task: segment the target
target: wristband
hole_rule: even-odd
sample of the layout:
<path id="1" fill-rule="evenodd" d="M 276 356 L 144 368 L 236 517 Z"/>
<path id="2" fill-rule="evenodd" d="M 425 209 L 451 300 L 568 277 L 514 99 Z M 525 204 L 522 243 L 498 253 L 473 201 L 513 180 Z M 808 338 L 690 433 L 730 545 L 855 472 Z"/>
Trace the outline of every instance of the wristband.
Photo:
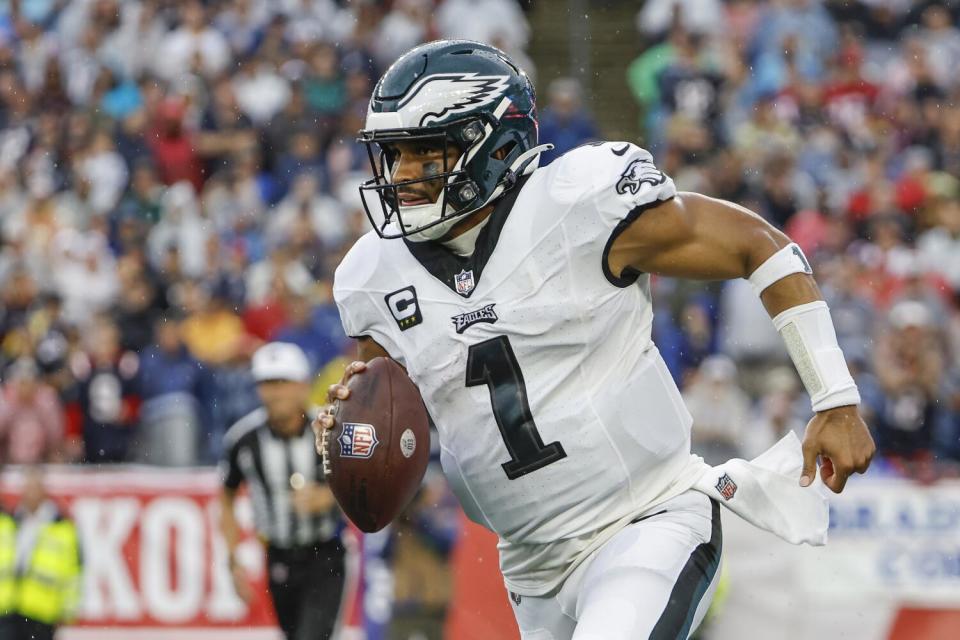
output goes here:
<path id="1" fill-rule="evenodd" d="M 783 278 L 795 273 L 801 273 L 812 274 L 812 268 L 798 245 L 793 242 L 773 254 L 766 260 L 747 278 L 758 296 L 768 287 Z"/>
<path id="2" fill-rule="evenodd" d="M 855 383 L 849 372 L 842 352 L 838 344 L 828 306 L 822 300 L 790 308 L 777 315 L 773 320 L 774 325 L 783 338 L 790 356 L 811 399 L 812 408 L 816 412 L 841 406 L 856 405 L 860 403 L 860 397 Z"/>

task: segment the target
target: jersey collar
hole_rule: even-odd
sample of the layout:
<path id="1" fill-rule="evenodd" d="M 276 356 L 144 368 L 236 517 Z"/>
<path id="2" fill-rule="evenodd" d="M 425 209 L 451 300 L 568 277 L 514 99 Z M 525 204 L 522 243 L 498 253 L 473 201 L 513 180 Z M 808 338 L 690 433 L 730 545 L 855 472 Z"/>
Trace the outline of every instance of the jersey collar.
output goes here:
<path id="1" fill-rule="evenodd" d="M 483 271 L 497 244 L 501 231 L 518 196 L 529 177 L 524 175 L 518 182 L 516 186 L 499 199 L 477 238 L 474 252 L 469 256 L 458 256 L 438 242 L 429 241 L 421 242 L 414 242 L 405 238 L 404 242 L 411 253 L 431 275 L 462 297 L 469 298 L 478 286 Z M 456 276 L 464 272 L 472 273 L 473 286 L 465 293 L 457 289 Z"/>

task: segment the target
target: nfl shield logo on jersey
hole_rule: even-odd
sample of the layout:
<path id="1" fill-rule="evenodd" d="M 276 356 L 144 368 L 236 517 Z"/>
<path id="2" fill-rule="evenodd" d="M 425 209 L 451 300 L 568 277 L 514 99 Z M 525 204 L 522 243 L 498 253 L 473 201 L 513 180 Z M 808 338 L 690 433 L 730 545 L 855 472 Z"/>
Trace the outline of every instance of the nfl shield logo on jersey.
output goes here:
<path id="1" fill-rule="evenodd" d="M 455 275 L 455 284 L 457 293 L 464 296 L 468 296 L 475 286 L 474 277 L 472 270 L 462 270 L 460 273 Z"/>
<path id="2" fill-rule="evenodd" d="M 721 495 L 725 500 L 729 500 L 733 498 L 737 490 L 737 486 L 727 473 L 719 478 L 715 488 L 716 488 Z"/>
<path id="3" fill-rule="evenodd" d="M 371 457 L 378 441 L 374 427 L 368 424 L 350 423 L 344 423 L 342 432 L 338 439 L 343 457 L 367 459 Z"/>

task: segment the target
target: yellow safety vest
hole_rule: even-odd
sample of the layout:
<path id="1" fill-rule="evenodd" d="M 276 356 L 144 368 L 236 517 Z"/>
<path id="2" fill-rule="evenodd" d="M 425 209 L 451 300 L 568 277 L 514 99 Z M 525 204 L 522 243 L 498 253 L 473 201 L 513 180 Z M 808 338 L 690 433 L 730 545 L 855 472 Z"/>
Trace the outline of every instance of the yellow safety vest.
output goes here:
<path id="1" fill-rule="evenodd" d="M 49 624 L 60 623 L 74 614 L 79 598 L 80 556 L 77 532 L 73 523 L 65 519 L 59 519 L 44 526 L 39 533 L 26 570 L 17 580 L 15 599 L 15 612 L 34 620 Z"/>
<path id="2" fill-rule="evenodd" d="M 4 512 L 0 511 L 0 615 L 5 615 L 13 612 L 15 605 L 16 583 L 15 567 L 16 557 L 16 523 L 13 517 Z"/>

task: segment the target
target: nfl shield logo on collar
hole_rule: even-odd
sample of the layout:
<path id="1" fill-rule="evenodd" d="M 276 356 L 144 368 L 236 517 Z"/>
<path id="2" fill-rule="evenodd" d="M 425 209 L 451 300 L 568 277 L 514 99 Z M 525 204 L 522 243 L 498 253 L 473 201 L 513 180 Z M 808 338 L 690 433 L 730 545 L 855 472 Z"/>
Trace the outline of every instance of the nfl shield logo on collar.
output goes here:
<path id="1" fill-rule="evenodd" d="M 736 492 L 738 487 L 726 472 L 724 475 L 719 478 L 715 487 L 720 494 L 725 500 L 729 500 L 733 498 Z"/>
<path id="2" fill-rule="evenodd" d="M 464 296 L 469 295 L 475 286 L 473 273 L 472 270 L 462 270 L 460 273 L 455 275 L 455 285 L 457 293 Z"/>

